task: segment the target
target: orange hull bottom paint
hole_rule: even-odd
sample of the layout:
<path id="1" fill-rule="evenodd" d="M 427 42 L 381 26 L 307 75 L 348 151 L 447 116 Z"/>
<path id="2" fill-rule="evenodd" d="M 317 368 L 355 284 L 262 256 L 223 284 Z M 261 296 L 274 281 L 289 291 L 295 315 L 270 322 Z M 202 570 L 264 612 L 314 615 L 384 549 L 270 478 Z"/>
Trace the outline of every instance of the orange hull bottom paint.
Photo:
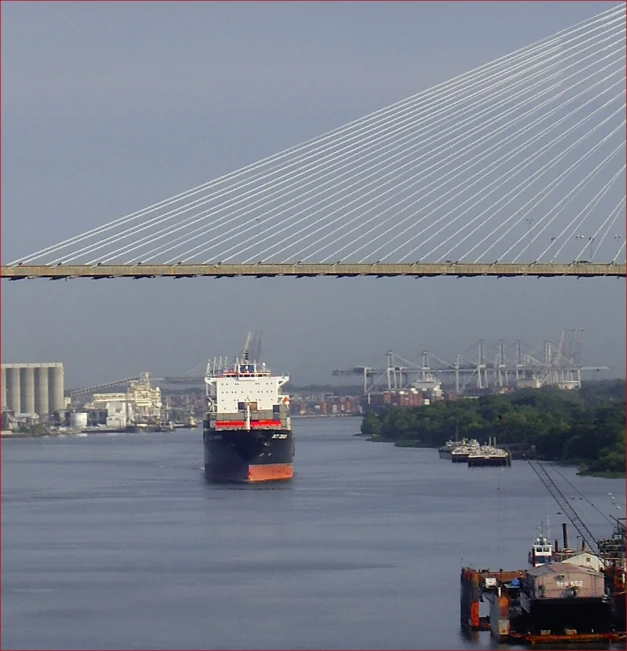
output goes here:
<path id="1" fill-rule="evenodd" d="M 293 475 L 293 468 L 292 464 L 265 464 L 263 465 L 257 465 L 249 466 L 248 473 L 248 482 L 257 482 L 292 479 Z"/>

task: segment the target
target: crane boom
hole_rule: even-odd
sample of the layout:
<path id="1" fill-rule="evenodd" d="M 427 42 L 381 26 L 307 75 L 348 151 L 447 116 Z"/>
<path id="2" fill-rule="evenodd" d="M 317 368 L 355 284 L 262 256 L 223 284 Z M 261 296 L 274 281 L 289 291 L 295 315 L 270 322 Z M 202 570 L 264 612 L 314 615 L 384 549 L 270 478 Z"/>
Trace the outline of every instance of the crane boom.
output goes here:
<path id="1" fill-rule="evenodd" d="M 542 463 L 538 460 L 533 460 L 529 459 L 529 464 L 552 496 L 563 510 L 589 549 L 591 549 L 597 556 L 599 553 L 599 547 L 598 542 L 570 504 L 567 499 L 548 473 Z"/>
<path id="2" fill-rule="evenodd" d="M 94 393 L 101 390 L 127 384 L 134 381 L 139 381 L 140 377 L 136 376 L 134 377 L 126 378 L 90 387 L 74 389 L 68 392 L 70 397 L 74 397 L 80 395 Z"/>

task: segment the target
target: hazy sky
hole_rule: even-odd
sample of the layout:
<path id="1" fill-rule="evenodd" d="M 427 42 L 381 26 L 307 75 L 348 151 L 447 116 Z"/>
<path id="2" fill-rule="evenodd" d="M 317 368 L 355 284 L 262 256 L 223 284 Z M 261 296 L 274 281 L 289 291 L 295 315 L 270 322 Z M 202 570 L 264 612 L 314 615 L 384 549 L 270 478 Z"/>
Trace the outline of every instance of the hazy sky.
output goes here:
<path id="1" fill-rule="evenodd" d="M 11 3 L 2 3 L 2 258 L 7 262 L 175 194 L 347 122 L 579 22 L 617 4 L 601 2 L 225 2 Z M 387 349 L 418 362 L 423 348 L 451 362 L 459 351 L 470 356 L 479 338 L 494 346 L 500 338 L 512 347 L 516 339 L 541 349 L 544 339 L 558 340 L 561 328 L 584 328 L 583 362 L 612 366 L 612 375 L 625 376 L 625 283 L 623 279 L 197 279 L 35 281 L 2 282 L 2 361 L 63 361 L 68 388 L 107 381 L 147 370 L 156 375 L 181 374 L 209 357 L 238 353 L 247 330 L 263 330 L 264 358 L 277 371 L 289 372 L 296 383 L 328 382 L 333 368 L 384 364 Z"/>

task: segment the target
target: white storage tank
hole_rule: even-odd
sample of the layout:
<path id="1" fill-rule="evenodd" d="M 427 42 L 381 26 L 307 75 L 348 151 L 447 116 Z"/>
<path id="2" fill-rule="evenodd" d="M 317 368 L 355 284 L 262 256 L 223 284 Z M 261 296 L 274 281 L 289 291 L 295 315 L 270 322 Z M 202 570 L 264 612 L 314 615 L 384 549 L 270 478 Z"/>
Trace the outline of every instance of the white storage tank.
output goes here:
<path id="1" fill-rule="evenodd" d="M 87 427 L 88 423 L 88 414 L 84 412 L 74 412 L 70 414 L 70 418 L 69 422 L 70 428 L 75 429 L 83 429 Z"/>

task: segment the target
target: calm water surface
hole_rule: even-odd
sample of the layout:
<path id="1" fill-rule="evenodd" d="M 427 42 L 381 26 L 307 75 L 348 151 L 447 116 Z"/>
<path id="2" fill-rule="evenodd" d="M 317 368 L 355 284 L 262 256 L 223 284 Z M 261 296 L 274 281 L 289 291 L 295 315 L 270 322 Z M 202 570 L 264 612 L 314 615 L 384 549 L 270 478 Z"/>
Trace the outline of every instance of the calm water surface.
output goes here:
<path id="1" fill-rule="evenodd" d="M 471 468 L 439 459 L 436 450 L 401 449 L 356 438 L 359 418 L 293 419 L 297 443 L 294 480 L 286 485 L 214 486 L 203 481 L 201 430 L 166 433 L 10 440 L 2 441 L 2 649 L 480 649 L 492 646 L 487 633 L 468 640 L 459 631 L 459 576 L 461 563 L 480 567 L 515 569 L 525 567 L 527 552 L 540 522 L 550 516 L 552 539 L 561 535 L 559 509 L 526 462 L 515 461 L 511 468 Z M 605 515 L 624 515 L 625 481 L 577 477 L 574 469 L 560 469 L 577 490 L 555 475 L 586 524 L 597 536 L 611 533 Z M 618 511 L 608 493 L 622 501 Z"/>

